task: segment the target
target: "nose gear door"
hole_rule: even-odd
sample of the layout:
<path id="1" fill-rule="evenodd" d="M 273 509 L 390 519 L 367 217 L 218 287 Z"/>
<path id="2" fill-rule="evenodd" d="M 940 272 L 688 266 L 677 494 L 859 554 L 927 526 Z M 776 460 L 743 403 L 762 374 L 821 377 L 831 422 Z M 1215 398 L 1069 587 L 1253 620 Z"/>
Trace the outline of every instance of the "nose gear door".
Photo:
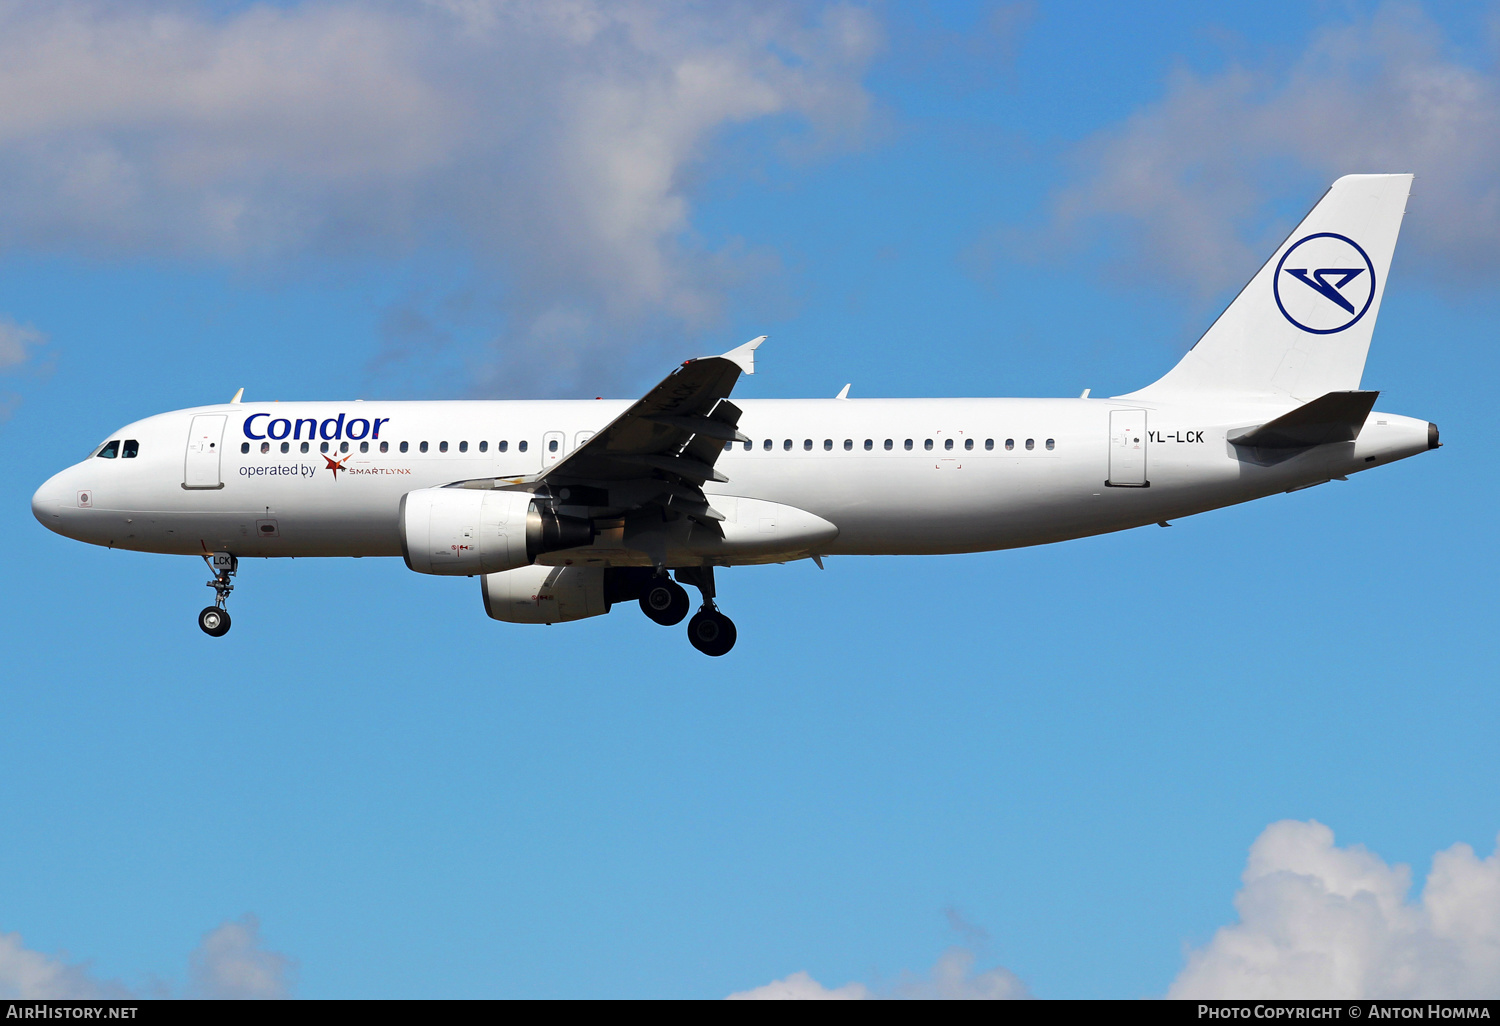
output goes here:
<path id="1" fill-rule="evenodd" d="M 223 487 L 220 472 L 222 441 L 227 415 L 198 415 L 193 417 L 187 446 L 183 487 L 190 489 L 217 489 Z"/>

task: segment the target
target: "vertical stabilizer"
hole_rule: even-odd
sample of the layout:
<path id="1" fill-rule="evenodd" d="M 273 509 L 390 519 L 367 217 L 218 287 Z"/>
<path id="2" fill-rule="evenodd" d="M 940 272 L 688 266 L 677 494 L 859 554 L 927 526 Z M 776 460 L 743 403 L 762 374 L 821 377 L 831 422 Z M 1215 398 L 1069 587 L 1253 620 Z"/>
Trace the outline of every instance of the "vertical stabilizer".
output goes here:
<path id="1" fill-rule="evenodd" d="M 1215 393 L 1308 401 L 1333 391 L 1359 390 L 1366 357 L 1413 176 L 1409 173 L 1342 176 L 1330 189 L 1189 352 L 1166 376 L 1131 396 L 1143 399 L 1166 399 Z"/>

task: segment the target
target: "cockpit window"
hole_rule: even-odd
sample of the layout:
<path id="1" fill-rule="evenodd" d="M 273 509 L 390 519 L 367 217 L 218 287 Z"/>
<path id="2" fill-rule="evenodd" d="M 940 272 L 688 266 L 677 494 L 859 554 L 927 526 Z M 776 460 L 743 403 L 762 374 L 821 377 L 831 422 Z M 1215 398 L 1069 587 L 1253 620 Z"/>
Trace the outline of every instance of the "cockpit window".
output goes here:
<path id="1" fill-rule="evenodd" d="M 123 458 L 135 458 L 138 456 L 139 444 L 137 440 L 132 439 L 128 439 L 124 441 L 122 454 Z"/>
<path id="2" fill-rule="evenodd" d="M 119 451 L 119 440 L 110 440 L 95 454 L 99 458 L 112 459 L 117 458 Z"/>

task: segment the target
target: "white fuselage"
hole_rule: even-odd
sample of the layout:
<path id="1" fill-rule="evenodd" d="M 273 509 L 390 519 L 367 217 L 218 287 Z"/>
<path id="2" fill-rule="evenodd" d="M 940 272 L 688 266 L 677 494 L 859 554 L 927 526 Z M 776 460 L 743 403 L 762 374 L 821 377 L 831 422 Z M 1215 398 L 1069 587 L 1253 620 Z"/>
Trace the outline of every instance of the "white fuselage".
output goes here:
<path id="1" fill-rule="evenodd" d="M 732 442 L 715 466 L 729 481 L 705 485 L 708 496 L 756 499 L 812 514 L 836 526 L 838 535 L 812 552 L 789 549 L 786 555 L 955 553 L 1034 545 L 1141 526 L 1338 478 L 1427 450 L 1433 437 L 1427 421 L 1373 412 L 1356 441 L 1318 446 L 1277 462 L 1250 462 L 1226 438 L 1234 431 L 1263 423 L 1297 405 L 1207 396 L 1193 406 L 1106 399 L 944 399 L 742 400 L 739 429 L 751 443 Z M 470 479 L 536 475 L 624 411 L 629 402 L 579 401 L 248 403 L 205 407 L 153 416 L 111 433 L 110 440 L 135 442 L 136 456 L 92 457 L 55 475 L 36 493 L 32 508 L 42 524 L 67 537 L 118 548 L 183 555 L 226 551 L 242 557 L 399 556 L 402 549 L 397 515 L 402 495 L 413 490 Z M 1112 411 L 1141 411 L 1139 447 L 1129 458 L 1143 461 L 1145 486 L 1112 486 Z M 194 453 L 193 430 L 223 415 L 222 438 Z M 712 563 L 769 562 L 778 555 L 762 546 L 740 558 L 720 551 Z"/>

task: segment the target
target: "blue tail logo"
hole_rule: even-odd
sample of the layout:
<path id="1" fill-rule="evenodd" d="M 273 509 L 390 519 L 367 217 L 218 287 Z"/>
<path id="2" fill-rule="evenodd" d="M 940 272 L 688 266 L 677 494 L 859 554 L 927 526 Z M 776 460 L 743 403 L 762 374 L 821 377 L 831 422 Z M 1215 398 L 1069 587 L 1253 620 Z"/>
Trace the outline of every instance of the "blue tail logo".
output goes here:
<path id="1" fill-rule="evenodd" d="M 1372 263 L 1362 247 L 1346 236 L 1324 232 L 1306 236 L 1289 247 L 1278 264 L 1273 286 L 1277 305 L 1286 319 L 1301 330 L 1316 334 L 1331 334 L 1345 330 L 1360 320 L 1372 304 L 1376 292 L 1375 272 Z M 1295 279 L 1310 291 L 1293 286 L 1284 296 L 1281 285 L 1287 278 Z M 1300 267 L 1286 267 L 1295 253 Z"/>
<path id="2" fill-rule="evenodd" d="M 1324 268 L 1314 270 L 1310 279 L 1306 269 L 1298 269 L 1286 268 L 1284 272 L 1293 276 L 1335 303 L 1351 314 L 1355 313 L 1355 307 L 1340 293 L 1341 289 L 1356 277 L 1364 272 L 1365 268 Z M 1339 276 L 1339 280 L 1333 284 L 1326 281 L 1325 276 Z"/>

